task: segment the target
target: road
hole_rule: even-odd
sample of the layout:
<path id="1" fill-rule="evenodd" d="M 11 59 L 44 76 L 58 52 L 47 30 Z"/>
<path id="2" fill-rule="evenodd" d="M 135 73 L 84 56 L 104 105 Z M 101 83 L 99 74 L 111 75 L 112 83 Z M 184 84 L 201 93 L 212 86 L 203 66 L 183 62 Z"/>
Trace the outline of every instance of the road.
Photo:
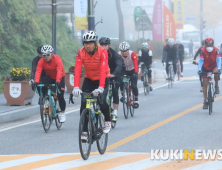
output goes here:
<path id="1" fill-rule="evenodd" d="M 173 160 L 161 161 L 151 161 L 150 156 L 151 150 L 156 149 L 172 150 L 179 149 L 206 149 L 221 149 L 221 136 L 222 122 L 221 103 L 222 95 L 218 95 L 214 103 L 212 115 L 208 115 L 208 110 L 202 110 L 203 97 L 199 90 L 200 86 L 199 80 L 196 74 L 197 70 L 196 66 L 192 65 L 190 61 L 186 61 L 184 67 L 184 77 L 179 81 L 175 82 L 172 89 L 168 89 L 164 81 L 156 86 L 149 96 L 145 96 L 141 88 L 139 97 L 140 107 L 135 112 L 135 117 L 129 117 L 126 121 L 122 111 L 122 105 L 119 109 L 119 116 L 116 128 L 109 133 L 109 137 L 107 151 L 104 156 L 98 155 L 97 151 L 96 144 L 93 145 L 91 155 L 87 161 L 83 161 L 79 153 L 78 140 L 79 104 L 79 99 L 77 99 L 75 105 L 69 105 L 67 113 L 67 120 L 60 131 L 57 130 L 55 124 L 52 125 L 49 133 L 45 133 L 39 120 L 39 116 L 34 116 L 27 119 L 0 125 L 0 169 L 37 169 L 41 170 L 56 169 L 117 169 L 189 169 L 222 169 L 222 165 L 221 161 L 211 161 L 213 160 L 203 161 L 190 160 L 184 161 Z M 161 72 L 165 69 L 160 61 L 156 61 L 154 69 Z M 156 79 L 164 79 L 163 76 Z M 221 81 L 219 85 L 221 88 Z"/>

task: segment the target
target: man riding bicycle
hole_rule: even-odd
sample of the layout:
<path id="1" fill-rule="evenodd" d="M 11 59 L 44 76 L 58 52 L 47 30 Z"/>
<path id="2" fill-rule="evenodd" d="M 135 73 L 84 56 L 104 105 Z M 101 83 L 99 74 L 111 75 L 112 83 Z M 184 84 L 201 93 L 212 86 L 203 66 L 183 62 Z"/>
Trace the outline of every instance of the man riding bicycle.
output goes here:
<path id="1" fill-rule="evenodd" d="M 221 58 L 220 53 L 217 47 L 214 46 L 214 40 L 211 38 L 207 38 L 205 41 L 205 45 L 201 50 L 200 55 L 200 59 L 198 65 L 198 72 L 199 76 L 201 73 L 203 77 L 203 92 L 204 98 L 203 109 L 208 109 L 207 94 L 207 88 L 208 80 L 206 72 L 215 72 L 219 73 L 214 75 L 215 85 L 215 94 L 219 94 L 219 88 L 218 84 L 219 76 L 221 73 Z"/>
<path id="2" fill-rule="evenodd" d="M 107 37 L 101 37 L 99 41 L 100 45 L 107 50 L 109 59 L 108 58 L 108 63 L 110 70 L 111 75 L 110 76 L 110 81 L 115 80 L 115 87 L 113 84 L 112 88 L 113 102 L 113 107 L 114 109 L 113 114 L 117 117 L 118 108 L 119 104 L 119 98 L 118 91 L 120 83 L 120 73 L 122 69 L 123 61 L 119 54 L 114 50 L 110 47 L 110 39 Z"/>
<path id="3" fill-rule="evenodd" d="M 205 41 L 204 39 L 201 43 L 202 45 L 198 50 L 195 55 L 193 60 L 193 64 L 197 65 L 198 63 L 196 61 L 197 56 L 200 54 L 201 50 L 204 46 L 205 45 Z M 199 79 L 201 84 L 200 92 L 203 92 L 203 88 L 202 75 L 199 75 Z"/>
<path id="4" fill-rule="evenodd" d="M 43 70 L 46 72 L 46 76 L 43 78 L 41 83 L 44 84 L 56 84 L 56 90 L 57 88 L 61 91 L 57 95 L 61 112 L 59 115 L 59 119 L 61 123 L 65 122 L 66 118 L 65 111 L 66 106 L 66 102 L 64 98 L 65 82 L 65 71 L 63 65 L 63 63 L 60 57 L 52 53 L 53 52 L 53 48 L 49 45 L 44 45 L 41 49 L 42 54 L 43 56 L 39 61 L 36 69 L 35 78 L 35 88 L 40 82 L 40 77 Z M 47 89 L 42 89 L 43 91 L 43 95 L 44 97 L 47 93 Z"/>
<path id="5" fill-rule="evenodd" d="M 124 41 L 125 42 L 120 43 L 119 47 L 120 51 L 119 53 L 123 59 L 125 64 L 125 69 L 122 70 L 122 76 L 125 75 L 130 76 L 131 85 L 133 93 L 135 97 L 135 101 L 133 105 L 134 108 L 138 108 L 139 107 L 138 96 L 137 79 L 138 81 L 138 61 L 136 53 L 130 50 L 130 45 L 129 43 Z M 120 100 L 122 103 L 123 99 L 123 82 L 121 82 L 120 87 L 122 96 Z"/>
<path id="6" fill-rule="evenodd" d="M 167 79 L 169 79 L 168 66 L 169 68 L 169 62 L 171 61 L 173 62 L 172 66 L 173 64 L 174 75 L 173 79 L 175 82 L 176 69 L 177 71 L 176 65 L 178 61 L 178 49 L 177 45 L 174 44 L 174 40 L 173 38 L 169 38 L 167 42 L 167 44 L 164 48 L 164 51 L 166 55 L 165 54 L 162 60 L 162 63 L 166 62 L 166 67 Z"/>
<path id="7" fill-rule="evenodd" d="M 102 94 L 102 100 L 100 104 L 100 108 L 105 117 L 105 126 L 103 130 L 103 133 L 107 133 L 110 131 L 111 125 L 110 118 L 109 107 L 106 101 L 106 99 L 108 91 L 109 84 L 110 70 L 108 64 L 108 54 L 106 50 L 104 48 L 97 44 L 98 37 L 95 31 L 88 31 L 83 34 L 83 47 L 77 52 L 75 66 L 75 70 L 74 85 L 73 94 L 75 97 L 79 97 L 79 95 L 83 92 L 91 93 L 92 92 L 94 96 L 99 96 L 97 95 Z M 83 83 L 82 90 L 80 90 L 79 86 L 82 67 L 82 65 L 84 65 L 85 71 L 85 78 Z M 82 97 L 81 102 L 80 115 L 86 106 L 86 100 Z M 84 134 L 82 134 L 81 139 L 85 140 L 86 137 L 87 139 L 87 132 L 84 132 Z"/>
<path id="8" fill-rule="evenodd" d="M 144 63 L 147 68 L 148 72 L 148 75 L 150 87 L 150 91 L 152 91 L 152 86 L 151 88 L 152 80 L 152 69 L 151 71 L 152 63 L 152 56 L 153 56 L 152 52 L 149 48 L 149 44 L 147 43 L 143 43 L 142 46 L 142 50 L 140 50 L 138 56 L 139 60 L 138 65 L 142 62 Z"/>
<path id="9" fill-rule="evenodd" d="M 179 39 L 178 40 L 177 38 L 176 43 L 178 47 L 178 55 L 180 63 L 181 69 L 181 77 L 183 77 L 183 68 L 184 54 L 184 47 L 182 43 L 181 43 Z"/>

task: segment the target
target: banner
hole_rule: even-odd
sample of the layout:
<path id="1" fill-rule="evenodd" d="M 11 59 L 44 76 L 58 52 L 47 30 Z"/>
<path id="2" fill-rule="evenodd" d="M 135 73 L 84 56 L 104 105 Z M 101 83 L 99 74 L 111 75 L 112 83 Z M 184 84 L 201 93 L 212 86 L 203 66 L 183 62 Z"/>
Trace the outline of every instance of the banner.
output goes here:
<path id="1" fill-rule="evenodd" d="M 164 23 L 163 27 L 164 31 L 164 42 L 165 44 L 165 39 L 168 38 L 174 38 L 175 41 L 176 39 L 176 30 L 174 18 L 170 10 L 164 5 Z"/>
<path id="2" fill-rule="evenodd" d="M 184 0 L 174 0 L 174 14 L 176 29 L 183 29 L 184 21 Z"/>
<path id="3" fill-rule="evenodd" d="M 161 41 L 162 39 L 162 0 L 156 0 L 153 12 L 153 33 L 152 31 L 153 35 L 153 39 L 154 41 L 158 40 Z"/>
<path id="4" fill-rule="evenodd" d="M 136 27 L 136 24 L 142 12 L 142 7 L 138 6 L 136 8 L 135 6 L 134 13 L 134 21 Z"/>
<path id="5" fill-rule="evenodd" d="M 75 29 L 78 30 L 84 30 L 88 29 L 87 11 L 87 7 L 88 5 L 87 0 L 74 0 L 74 5 L 75 21 Z"/>

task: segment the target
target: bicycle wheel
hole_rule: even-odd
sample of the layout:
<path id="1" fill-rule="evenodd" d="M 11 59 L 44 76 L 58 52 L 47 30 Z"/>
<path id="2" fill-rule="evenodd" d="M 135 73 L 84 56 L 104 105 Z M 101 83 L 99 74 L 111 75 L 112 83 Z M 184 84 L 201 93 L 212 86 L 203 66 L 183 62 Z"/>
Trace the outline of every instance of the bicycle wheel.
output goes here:
<path id="1" fill-rule="evenodd" d="M 135 100 L 131 89 L 129 92 L 130 100 L 131 104 L 130 105 L 130 112 L 132 118 L 134 115 L 134 110 L 133 103 Z"/>
<path id="2" fill-rule="evenodd" d="M 46 97 L 44 97 L 42 103 L 43 101 L 43 105 L 41 106 L 40 107 L 40 111 L 42 124 L 45 132 L 48 133 L 50 129 L 52 121 L 51 113 L 48 112 L 52 109 L 50 108 L 51 106 L 49 102 L 48 96 Z"/>
<path id="3" fill-rule="evenodd" d="M 171 89 L 173 86 L 173 80 L 174 82 L 173 77 L 174 77 L 173 74 L 174 76 L 173 67 L 172 65 L 170 71 L 171 69 Z"/>
<path id="4" fill-rule="evenodd" d="M 84 109 L 81 114 L 80 120 L 79 123 L 79 147 L 81 155 L 84 160 L 87 160 L 90 154 L 92 141 L 92 130 L 91 121 L 92 121 L 90 117 L 89 111 L 88 109 Z M 82 134 L 85 134 L 85 138 L 86 137 L 85 139 L 81 139 Z M 86 134 L 84 133 L 88 133 Z"/>
<path id="5" fill-rule="evenodd" d="M 211 102 L 213 102 L 212 97 L 212 90 L 211 92 L 212 88 L 211 90 L 212 86 L 211 88 L 211 83 L 208 83 L 208 103 L 209 115 L 211 115 L 212 111 L 212 107 L 213 103 Z"/>
<path id="6" fill-rule="evenodd" d="M 109 103 L 108 103 L 110 111 L 111 123 L 111 127 L 114 128 L 115 128 L 116 124 L 116 120 L 112 120 L 114 119 L 114 115 L 112 114 L 113 110 L 113 108 L 111 106 L 112 96 L 110 96 Z"/>
<path id="7" fill-rule="evenodd" d="M 124 116 L 126 120 L 128 118 L 129 110 L 129 106 L 128 99 L 129 101 L 128 92 L 127 85 L 124 85 L 123 92 L 123 106 Z"/>
<path id="8" fill-rule="evenodd" d="M 97 146 L 98 150 L 101 155 L 105 153 L 107 145 L 108 139 L 108 133 L 104 134 L 103 132 L 104 122 L 104 115 L 102 114 L 98 114 L 98 118 L 97 129 L 97 135 L 100 135 L 98 136 L 102 135 L 101 136 L 99 140 L 97 142 Z"/>
<path id="9" fill-rule="evenodd" d="M 146 78 L 146 74 L 144 72 L 143 77 L 143 84 L 144 90 L 144 94 L 147 95 L 146 86 L 147 85 Z"/>
<path id="10" fill-rule="evenodd" d="M 60 130 L 63 123 L 60 122 L 59 117 L 58 118 L 59 113 L 61 113 L 59 106 L 59 104 L 57 100 L 55 100 L 56 109 L 56 113 L 57 115 L 55 119 L 57 129 Z"/>
<path id="11" fill-rule="evenodd" d="M 149 75 L 145 74 L 146 78 L 146 93 L 149 94 L 150 90 L 149 81 L 148 76 Z"/>
<path id="12" fill-rule="evenodd" d="M 168 71 L 168 76 L 169 74 L 168 81 L 168 87 L 170 90 L 171 86 L 172 77 L 171 72 L 171 66 L 169 66 Z"/>

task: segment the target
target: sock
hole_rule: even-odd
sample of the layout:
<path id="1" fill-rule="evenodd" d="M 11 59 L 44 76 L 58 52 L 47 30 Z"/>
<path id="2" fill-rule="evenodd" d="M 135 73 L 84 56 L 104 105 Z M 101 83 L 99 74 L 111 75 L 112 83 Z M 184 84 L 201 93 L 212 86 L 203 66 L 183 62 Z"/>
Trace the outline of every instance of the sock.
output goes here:
<path id="1" fill-rule="evenodd" d="M 114 110 L 113 114 L 117 115 L 117 112 L 119 111 L 115 110 Z"/>

